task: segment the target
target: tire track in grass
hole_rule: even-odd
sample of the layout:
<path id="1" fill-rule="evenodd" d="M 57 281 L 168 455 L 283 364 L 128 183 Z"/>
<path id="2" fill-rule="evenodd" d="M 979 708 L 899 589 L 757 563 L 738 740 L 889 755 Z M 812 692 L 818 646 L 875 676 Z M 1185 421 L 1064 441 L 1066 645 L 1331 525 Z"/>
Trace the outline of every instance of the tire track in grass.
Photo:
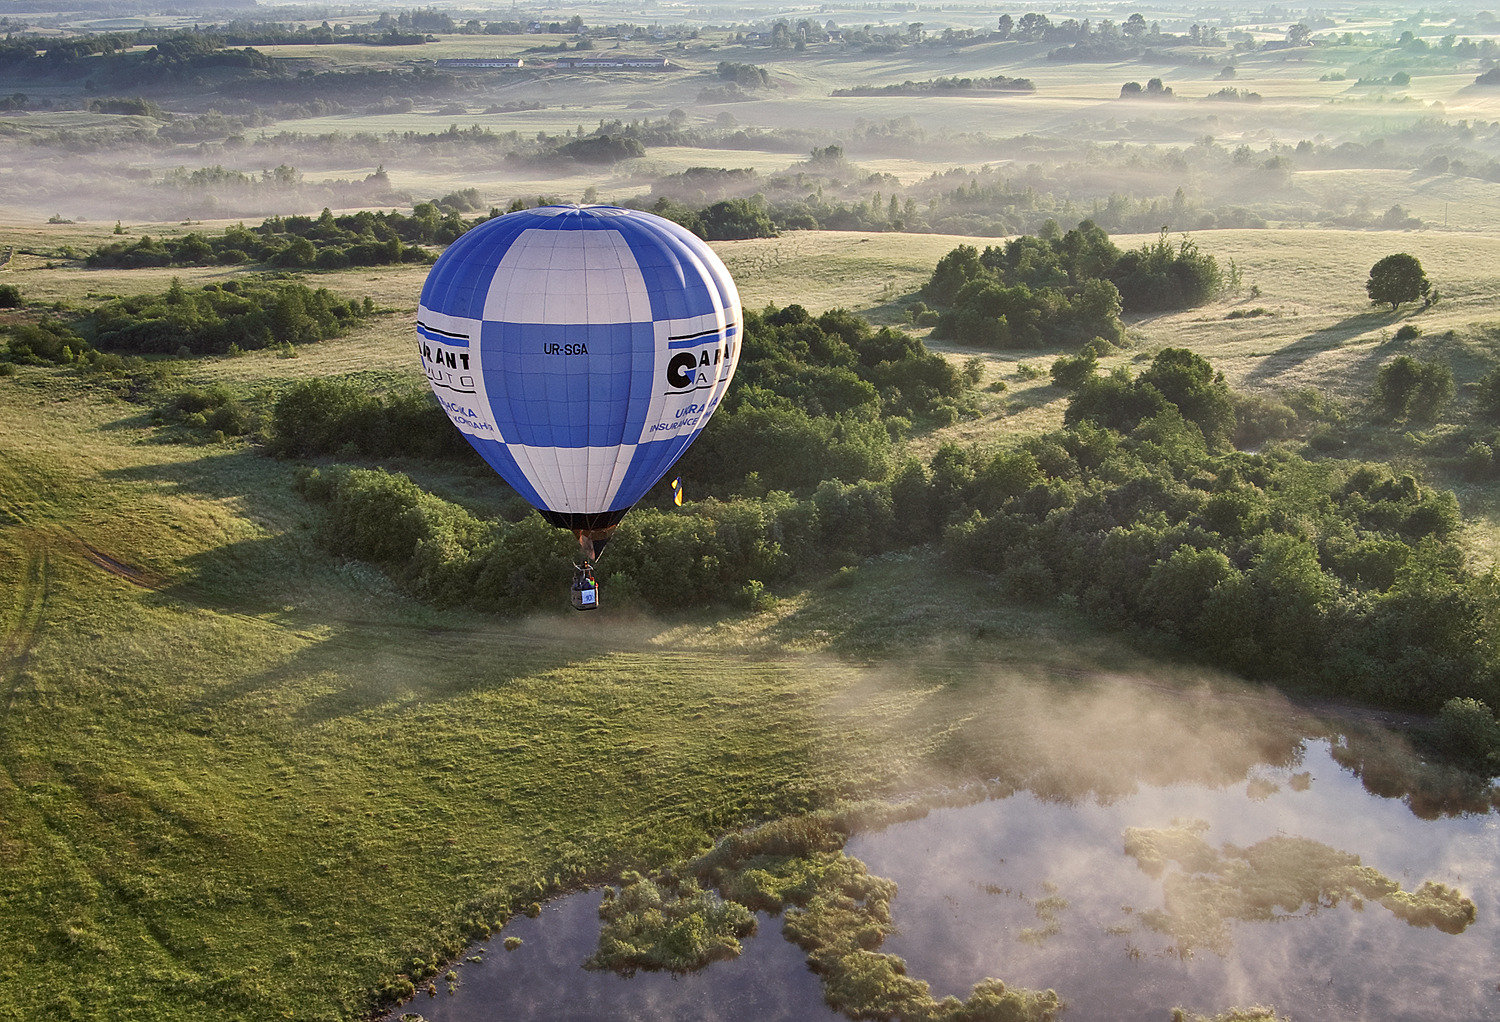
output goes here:
<path id="1" fill-rule="evenodd" d="M 50 574 L 50 550 L 45 538 L 33 533 L 24 545 L 23 566 L 19 574 L 11 608 L 6 616 L 4 641 L 0 648 L 0 683 L 4 692 L 4 709 L 7 716 L 16 699 L 22 673 L 37 639 L 48 595 Z"/>
<path id="2" fill-rule="evenodd" d="M 87 559 L 100 568 L 141 588 L 150 589 L 160 588 L 164 583 L 148 571 L 121 561 L 105 553 L 79 538 L 75 536 L 73 538 Z"/>
<path id="3" fill-rule="evenodd" d="M 6 724 L 21 690 L 24 671 L 39 637 L 52 589 L 52 544 L 44 531 L 32 529 L 16 534 L 21 570 L 17 573 L 14 596 L 0 623 L 4 631 L 0 647 L 0 689 L 3 693 L 3 704 L 0 708 L 0 727 Z M 107 865 L 80 854 L 68 836 L 71 827 L 45 812 L 37 819 L 51 842 L 50 854 L 66 860 L 70 867 L 90 877 L 117 905 L 125 907 L 165 958 L 180 967 L 196 972 L 172 940 L 172 935 L 160 921 L 134 903 L 135 897 Z M 145 572 L 110 557 L 68 532 L 63 541 L 67 548 L 77 548 L 92 564 L 144 588 L 153 588 L 154 580 Z M 3 777 L 12 791 L 22 791 L 26 786 L 9 756 L 0 755 Z M 102 816 L 97 805 L 71 779 L 66 782 L 93 814 Z"/>

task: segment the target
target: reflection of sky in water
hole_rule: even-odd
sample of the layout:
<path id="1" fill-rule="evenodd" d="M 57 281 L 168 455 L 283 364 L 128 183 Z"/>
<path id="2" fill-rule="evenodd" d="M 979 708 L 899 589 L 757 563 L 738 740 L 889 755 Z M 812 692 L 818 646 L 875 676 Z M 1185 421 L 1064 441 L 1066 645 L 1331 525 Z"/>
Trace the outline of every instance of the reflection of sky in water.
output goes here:
<path id="1" fill-rule="evenodd" d="M 759 934 L 742 941 L 745 950 L 738 960 L 713 964 L 699 973 L 674 978 L 671 974 L 640 972 L 627 980 L 612 973 L 585 971 L 580 964 L 598 947 L 600 893 L 592 892 L 551 901 L 536 920 L 518 916 L 506 925 L 501 936 L 519 936 L 525 943 L 515 951 L 505 951 L 500 935 L 488 942 L 482 963 L 466 963 L 457 969 L 461 985 L 450 997 L 440 976 L 436 998 L 423 993 L 390 1016 L 398 1019 L 403 1011 L 417 1012 L 433 1022 L 510 1022 L 529 1019 L 550 1022 L 657 1022 L 661 1020 L 701 1020 L 705 1022 L 758 1022 L 762 1020 L 836 1020 L 843 1018 L 823 1006 L 821 983 L 805 967 L 805 954 L 780 936 L 781 920 L 759 915 Z"/>
<path id="2" fill-rule="evenodd" d="M 1145 788 L 1110 805 L 1046 803 L 1028 794 L 947 811 L 851 840 L 847 851 L 899 885 L 892 913 L 901 931 L 884 948 L 907 959 L 910 974 L 930 982 L 936 995 L 966 996 L 974 982 L 991 975 L 1021 986 L 1056 989 L 1069 1004 L 1069 1020 L 1162 1020 L 1176 1004 L 1207 1014 L 1233 1005 L 1272 1004 L 1300 1019 L 1465 1020 L 1500 1017 L 1500 931 L 1495 883 L 1500 836 L 1494 816 L 1420 821 L 1400 802 L 1371 796 L 1330 758 L 1326 743 L 1317 743 L 1291 771 L 1262 767 L 1254 774 L 1280 787 L 1262 800 L 1251 799 L 1244 783 L 1220 791 L 1194 785 Z M 1229 923 L 1233 947 L 1225 958 L 1201 949 L 1187 962 L 1169 954 L 1174 937 L 1148 929 L 1122 908 L 1162 908 L 1162 887 L 1122 851 L 1125 827 L 1169 827 L 1173 819 L 1204 819 L 1212 825 L 1203 836 L 1211 847 L 1246 846 L 1278 834 L 1306 837 L 1353 854 L 1411 890 L 1428 878 L 1457 886 L 1477 903 L 1477 922 L 1460 935 L 1411 927 L 1374 902 L 1357 911 L 1345 903 L 1274 923 Z M 1055 914 L 1062 930 L 1037 944 L 1021 939 L 1022 931 L 1044 926 L 1029 902 L 1048 896 L 1048 881 L 1069 907 Z M 1290 775 L 1311 770 L 1310 789 L 1294 791 Z"/>
<path id="3" fill-rule="evenodd" d="M 1056 989 L 1070 1005 L 1063 1018 L 1076 1022 L 1161 1022 L 1176 1005 L 1211 1014 L 1232 1005 L 1271 1004 L 1301 1020 L 1473 1020 L 1500 1017 L 1500 901 L 1496 889 L 1500 828 L 1494 815 L 1421 821 L 1402 802 L 1372 796 L 1317 743 L 1290 769 L 1259 767 L 1253 775 L 1280 787 L 1262 799 L 1251 798 L 1244 782 L 1222 790 L 1193 785 L 1144 788 L 1109 805 L 1046 803 L 1029 794 L 943 811 L 852 840 L 847 851 L 900 885 L 892 910 L 901 931 L 883 949 L 906 958 L 911 976 L 931 982 L 935 995 L 967 996 L 974 982 L 991 975 L 1016 985 Z M 537 920 L 515 919 L 503 931 L 526 942 L 512 953 L 492 939 L 481 964 L 464 964 L 457 994 L 420 995 L 404 1008 L 436 1022 L 519 1020 L 832 1020 L 802 953 L 780 936 L 780 920 L 760 918 L 760 934 L 744 941 L 745 955 L 686 977 L 641 973 L 630 979 L 584 971 L 579 964 L 597 947 L 597 892 L 550 903 Z M 1478 920 L 1460 935 L 1412 927 L 1373 902 L 1358 911 L 1343 903 L 1275 923 L 1229 923 L 1233 947 L 1225 958 L 1203 949 L 1186 962 L 1166 953 L 1174 938 L 1142 926 L 1131 912 L 1162 907 L 1162 887 L 1123 853 L 1122 831 L 1129 826 L 1156 828 L 1195 817 L 1208 821 L 1207 844 L 1248 846 L 1279 833 L 1313 839 L 1354 855 L 1412 890 L 1427 878 L 1455 885 L 1477 903 Z M 1049 882 L 1069 905 L 1054 915 L 1061 931 L 1029 942 L 1020 935 L 1045 927 L 1030 903 L 1049 895 Z M 1295 791 L 1290 777 L 1305 770 L 1313 775 L 1310 789 Z"/>

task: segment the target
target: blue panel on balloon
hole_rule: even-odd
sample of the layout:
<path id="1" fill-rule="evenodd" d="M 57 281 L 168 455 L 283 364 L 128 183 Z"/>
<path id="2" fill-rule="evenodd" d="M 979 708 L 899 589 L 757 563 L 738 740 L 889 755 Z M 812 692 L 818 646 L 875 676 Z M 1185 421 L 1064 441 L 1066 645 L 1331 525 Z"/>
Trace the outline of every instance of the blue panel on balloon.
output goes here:
<path id="1" fill-rule="evenodd" d="M 594 207 L 546 207 L 516 212 L 482 223 L 451 244 L 429 272 L 418 312 L 418 348 L 431 385 L 455 424 L 503 477 L 537 507 L 567 515 L 622 511 L 640 499 L 674 463 L 717 407 L 738 364 L 739 297 L 723 264 L 706 244 L 678 225 L 642 211 Z"/>

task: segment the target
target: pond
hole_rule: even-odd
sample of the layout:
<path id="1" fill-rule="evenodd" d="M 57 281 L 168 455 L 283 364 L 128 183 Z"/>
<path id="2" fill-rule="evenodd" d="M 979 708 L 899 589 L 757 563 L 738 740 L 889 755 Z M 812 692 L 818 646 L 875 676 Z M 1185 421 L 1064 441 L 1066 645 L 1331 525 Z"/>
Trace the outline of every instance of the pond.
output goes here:
<path id="1" fill-rule="evenodd" d="M 1256 766 L 1235 784 L 1143 784 L 1108 798 L 1043 797 L 1028 791 L 952 808 L 851 838 L 844 850 L 899 886 L 890 908 L 899 931 L 881 949 L 906 959 L 908 975 L 930 982 L 934 995 L 964 998 L 978 981 L 995 976 L 1014 986 L 1055 989 L 1067 1004 L 1061 1018 L 1081 1022 L 1165 1021 L 1175 1005 L 1208 1015 L 1236 1005 L 1269 1004 L 1298 1019 L 1465 1020 L 1500 1017 L 1500 821 L 1481 800 L 1442 812 L 1371 792 L 1367 786 L 1400 793 L 1389 777 L 1377 784 L 1340 765 L 1356 757 L 1336 739 L 1307 739 L 1292 756 Z M 599 891 L 554 901 L 535 919 L 517 918 L 501 934 L 523 939 L 513 952 L 492 939 L 477 962 L 462 965 L 454 992 L 420 996 L 402 1009 L 432 1020 L 715 1019 L 834 1019 L 802 952 L 780 936 L 780 920 L 762 916 L 741 957 L 682 977 L 643 972 L 627 978 L 580 968 L 599 940 Z M 1408 910 L 1368 885 L 1385 881 L 1412 893 L 1428 880 L 1445 884 L 1473 900 L 1472 916 L 1435 918 Z M 1266 905 L 1271 893 L 1300 883 L 1313 893 Z M 1329 882 L 1330 870 L 1366 886 L 1358 891 Z"/>

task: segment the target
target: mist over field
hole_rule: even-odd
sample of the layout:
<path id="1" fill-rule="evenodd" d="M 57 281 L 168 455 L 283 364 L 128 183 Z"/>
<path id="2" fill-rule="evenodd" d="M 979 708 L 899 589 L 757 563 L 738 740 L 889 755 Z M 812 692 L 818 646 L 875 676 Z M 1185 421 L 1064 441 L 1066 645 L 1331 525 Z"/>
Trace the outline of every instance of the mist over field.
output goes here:
<path id="1" fill-rule="evenodd" d="M 589 3 L 574 8 L 37 1 L 0 10 L 0 896 L 0 1019 L 577 1018 L 641 1009 L 663 1017 L 1252 1020 L 1492 1016 L 1500 891 L 1493 824 L 1500 739 L 1500 17 L 1479 2 L 1432 8 L 823 5 L 816 10 Z M 693 444 L 625 517 L 598 566 L 599 611 L 568 611 L 580 546 L 491 470 L 434 398 L 415 346 L 418 295 L 448 245 L 509 213 L 555 204 L 616 204 L 669 219 L 721 258 L 741 297 L 735 377 Z"/>

